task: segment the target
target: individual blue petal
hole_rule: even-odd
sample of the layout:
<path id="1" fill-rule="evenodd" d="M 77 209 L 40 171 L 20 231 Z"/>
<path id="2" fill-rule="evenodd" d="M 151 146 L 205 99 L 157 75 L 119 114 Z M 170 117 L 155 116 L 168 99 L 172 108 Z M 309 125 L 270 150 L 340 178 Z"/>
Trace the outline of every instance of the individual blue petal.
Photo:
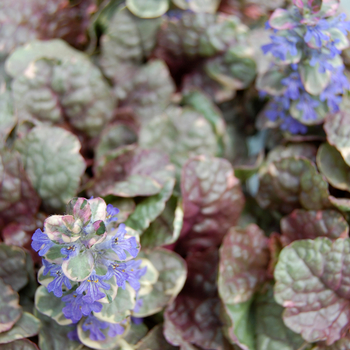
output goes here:
<path id="1" fill-rule="evenodd" d="M 300 90 L 303 90 L 303 85 L 300 76 L 298 72 L 293 72 L 287 77 L 281 80 L 281 83 L 286 86 L 287 86 L 287 88 L 284 94 L 286 97 L 292 100 L 297 100 L 300 96 Z"/>
<path id="2" fill-rule="evenodd" d="M 81 244 L 77 243 L 73 244 L 71 244 L 64 246 L 66 247 L 61 248 L 61 254 L 65 255 L 67 256 L 63 259 L 65 260 L 68 260 L 75 256 L 77 256 L 79 253 L 81 248 Z"/>
<path id="3" fill-rule="evenodd" d="M 131 256 L 136 257 L 138 254 L 138 245 L 136 240 L 135 237 L 131 237 L 127 239 L 124 237 L 126 233 L 125 226 L 126 225 L 122 224 L 118 227 L 117 233 L 111 238 L 110 243 L 110 248 L 114 250 L 114 251 L 118 256 L 120 260 L 124 260 L 128 257 L 127 256 L 125 252 L 128 252 Z"/>
<path id="4" fill-rule="evenodd" d="M 303 94 L 302 94 L 296 106 L 296 108 L 302 112 L 302 116 L 303 120 L 316 120 L 317 118 L 317 114 L 315 110 L 315 108 L 319 106 L 319 102 L 313 99 L 309 94 L 305 93 Z"/>
<path id="5" fill-rule="evenodd" d="M 108 278 L 106 277 L 108 276 L 103 276 L 97 275 L 94 271 L 89 277 L 87 280 L 83 281 L 76 291 L 77 293 L 82 294 L 85 292 L 85 295 L 83 296 L 83 300 L 88 303 L 92 303 L 105 297 L 105 293 L 101 292 L 100 289 L 108 290 L 110 289 L 110 285 L 102 281 Z"/>
<path id="6" fill-rule="evenodd" d="M 67 336 L 70 340 L 80 342 L 79 336 L 78 335 L 77 328 L 67 333 Z"/>
<path id="7" fill-rule="evenodd" d="M 296 120 L 290 116 L 287 116 L 287 117 L 283 119 L 281 124 L 280 125 L 280 129 L 283 130 L 288 131 L 292 134 L 305 134 L 307 131 L 307 127 Z"/>
<path id="8" fill-rule="evenodd" d="M 125 330 L 120 324 L 114 324 L 110 323 L 109 326 L 108 336 L 113 337 L 123 334 Z"/>
<path id="9" fill-rule="evenodd" d="M 41 229 L 37 229 L 33 235 L 32 237 L 32 241 L 31 245 L 32 247 L 35 251 L 39 251 L 39 256 L 44 256 L 51 247 L 55 245 L 55 243 L 50 240 L 46 234 L 41 231 Z"/>
<path id="10" fill-rule="evenodd" d="M 147 267 L 139 268 L 141 262 L 140 260 L 136 261 L 135 260 L 131 260 L 126 263 L 126 265 L 127 281 L 131 286 L 134 290 L 138 291 L 140 288 L 140 283 L 139 281 L 142 276 L 146 273 L 147 269 Z"/>
<path id="11" fill-rule="evenodd" d="M 299 38 L 295 36 L 292 35 L 288 37 L 272 35 L 270 37 L 272 41 L 273 42 L 262 46 L 263 53 L 266 54 L 269 52 L 271 52 L 273 56 L 283 61 L 285 61 L 287 56 L 288 51 L 292 56 L 296 56 L 298 52 L 297 48 L 297 44 L 299 40 Z"/>
<path id="12" fill-rule="evenodd" d="M 106 322 L 104 322 L 99 320 L 95 317 L 93 316 L 89 316 L 84 322 L 82 326 L 83 331 L 90 331 L 90 339 L 94 341 L 100 341 L 105 340 L 105 336 L 102 332 L 101 329 L 105 329 L 110 325 Z"/>
<path id="13" fill-rule="evenodd" d="M 48 292 L 53 292 L 56 297 L 61 297 L 63 293 L 62 290 L 62 285 L 64 284 L 68 290 L 72 288 L 70 281 L 64 274 L 60 265 L 56 265 L 56 266 L 50 269 L 50 275 L 54 277 L 54 280 L 49 283 L 47 287 Z"/>
<path id="14" fill-rule="evenodd" d="M 126 271 L 126 263 L 115 262 L 117 263 L 111 263 L 108 269 L 110 273 L 114 275 L 116 278 L 117 285 L 123 289 L 125 289 L 126 285 L 126 281 L 128 277 L 128 275 Z"/>
<path id="15" fill-rule="evenodd" d="M 44 259 L 42 259 L 42 261 L 44 268 L 43 275 L 47 275 L 47 274 L 50 270 L 55 268 L 59 268 L 59 265 L 51 263 Z"/>
<path id="16" fill-rule="evenodd" d="M 330 27 L 329 23 L 325 20 L 320 20 L 316 25 L 310 26 L 306 26 L 306 33 L 304 37 L 305 42 L 309 43 L 313 38 L 315 41 L 316 47 L 321 48 L 322 46 L 322 42 L 323 40 L 327 42 L 329 40 L 329 36 L 325 33 L 322 31 L 327 31 Z"/>

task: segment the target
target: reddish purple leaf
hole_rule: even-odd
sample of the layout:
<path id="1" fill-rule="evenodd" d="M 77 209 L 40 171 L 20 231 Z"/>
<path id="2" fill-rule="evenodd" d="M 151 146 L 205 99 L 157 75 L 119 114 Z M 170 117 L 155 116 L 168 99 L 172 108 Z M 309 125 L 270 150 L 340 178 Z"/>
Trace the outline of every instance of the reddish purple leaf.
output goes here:
<path id="1" fill-rule="evenodd" d="M 267 270 L 267 275 L 269 278 L 273 278 L 275 267 L 278 261 L 279 255 L 281 251 L 283 248 L 281 240 L 281 236 L 279 233 L 273 232 L 270 236 L 269 238 L 268 245 L 270 253 L 270 259 Z"/>
<path id="2" fill-rule="evenodd" d="M 229 230 L 223 241 L 220 251 L 220 257 L 218 287 L 220 296 L 223 301 L 228 304 L 235 304 L 247 301 L 251 298 L 259 286 L 266 278 L 266 270 L 269 258 L 268 245 L 268 240 L 263 231 L 256 224 L 250 224 L 246 229 L 232 228 Z"/>
<path id="3" fill-rule="evenodd" d="M 272 28 L 280 30 L 285 29 L 291 29 L 298 25 L 298 21 L 297 23 L 289 11 L 284 9 L 276 9 L 271 16 L 269 20 L 269 24 L 270 24 Z"/>
<path id="4" fill-rule="evenodd" d="M 200 242 L 206 246 L 219 245 L 223 237 L 229 228 L 236 224 L 244 205 L 244 197 L 241 189 L 239 180 L 234 176 L 234 172 L 230 163 L 226 159 L 213 158 L 205 156 L 198 156 L 189 160 L 185 165 L 182 171 L 181 188 L 183 197 L 184 219 L 184 223 L 181 236 L 189 235 L 185 239 L 189 241 L 194 240 Z M 211 243 L 205 242 L 208 238 Z"/>
<path id="5" fill-rule="evenodd" d="M 284 246 L 289 244 L 294 241 L 304 239 L 314 239 L 318 237 L 327 237 L 331 239 L 344 238 L 348 238 L 349 227 L 345 219 L 339 212 L 334 210 L 310 211 L 299 209 L 300 210 L 295 210 L 290 214 L 281 220 L 281 231 L 282 233 L 281 240 Z"/>

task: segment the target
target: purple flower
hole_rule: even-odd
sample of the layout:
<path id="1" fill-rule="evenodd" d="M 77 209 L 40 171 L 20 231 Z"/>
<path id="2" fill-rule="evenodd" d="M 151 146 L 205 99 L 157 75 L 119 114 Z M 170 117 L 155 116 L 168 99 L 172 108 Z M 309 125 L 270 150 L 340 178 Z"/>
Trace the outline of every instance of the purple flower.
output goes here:
<path id="1" fill-rule="evenodd" d="M 83 292 L 87 293 L 83 296 L 83 300 L 87 303 L 92 303 L 105 297 L 105 293 L 101 292 L 100 289 L 101 288 L 105 290 L 109 290 L 110 289 L 110 285 L 102 281 L 109 278 L 109 276 L 108 275 L 104 276 L 100 276 L 93 272 L 89 277 L 89 278 L 83 281 L 76 291 L 79 294 L 83 294 Z"/>
<path id="2" fill-rule="evenodd" d="M 320 19 L 317 24 L 312 26 L 307 25 L 306 30 L 307 28 L 307 31 L 304 37 L 305 42 L 309 43 L 313 38 L 315 39 L 316 47 L 320 48 L 321 46 L 322 48 L 322 40 L 327 41 L 329 40 L 329 36 L 327 34 L 323 33 L 324 29 L 326 31 L 329 29 L 330 25 L 327 20 L 323 19 Z"/>
<path id="3" fill-rule="evenodd" d="M 45 268 L 43 274 L 46 275 L 50 271 L 50 275 L 54 277 L 54 280 L 49 283 L 46 289 L 50 292 L 54 291 L 53 292 L 56 297 L 61 297 L 63 293 L 62 290 L 62 285 L 64 284 L 68 290 L 72 288 L 70 281 L 64 274 L 60 265 L 52 264 L 43 259 L 43 263 Z"/>
<path id="4" fill-rule="evenodd" d="M 78 336 L 77 328 L 75 328 L 75 329 L 67 333 L 67 337 L 71 340 L 73 341 L 77 341 L 80 342 L 80 340 Z"/>
<path id="5" fill-rule="evenodd" d="M 126 285 L 125 281 L 126 282 L 128 275 L 126 272 L 126 263 L 116 262 L 117 263 L 112 263 L 109 267 L 109 273 L 112 274 L 116 277 L 117 285 L 123 289 L 125 289 Z"/>
<path id="6" fill-rule="evenodd" d="M 319 102 L 311 97 L 309 94 L 305 93 L 301 95 L 300 99 L 296 106 L 297 109 L 302 112 L 302 119 L 305 120 L 316 120 L 317 118 L 317 114 L 315 110 L 315 108 L 319 106 Z"/>
<path id="7" fill-rule="evenodd" d="M 289 131 L 292 134 L 305 134 L 307 131 L 307 127 L 296 120 L 290 116 L 288 116 L 284 118 L 280 126 L 280 129 L 283 130 Z"/>
<path id="8" fill-rule="evenodd" d="M 33 235 L 32 237 L 32 241 L 31 245 L 32 247 L 35 251 L 39 251 L 39 256 L 43 256 L 47 253 L 49 249 L 55 245 L 54 242 L 51 241 L 46 234 L 41 231 L 41 229 L 37 229 Z"/>
<path id="9" fill-rule="evenodd" d="M 125 224 L 121 224 L 118 229 L 116 234 L 111 238 L 110 243 L 110 248 L 114 250 L 114 251 L 118 256 L 120 260 L 124 260 L 128 257 L 127 256 L 125 252 L 128 252 L 131 256 L 135 258 L 137 256 L 138 252 L 138 246 L 135 237 L 131 237 L 127 239 L 124 238 L 125 234 L 127 233 L 125 229 Z"/>
<path id="10" fill-rule="evenodd" d="M 108 204 L 107 207 L 107 213 L 106 224 L 110 223 L 111 222 L 117 221 L 119 219 L 115 216 L 119 213 L 119 209 L 110 204 Z"/>
<path id="11" fill-rule="evenodd" d="M 67 245 L 63 248 L 61 248 L 61 254 L 65 255 L 67 256 L 63 259 L 66 260 L 67 260 L 73 257 L 78 255 L 80 251 L 81 245 L 82 244 L 76 243 Z"/>
<path id="12" fill-rule="evenodd" d="M 97 319 L 97 318 L 93 316 L 89 316 L 84 322 L 82 326 L 83 331 L 85 331 L 89 330 L 90 332 L 90 339 L 96 341 L 100 341 L 105 340 L 105 336 L 102 332 L 101 329 L 105 329 L 110 325 L 106 322 L 101 321 Z"/>
<path id="13" fill-rule="evenodd" d="M 310 66 L 314 66 L 319 63 L 319 71 L 320 73 L 324 73 L 328 70 L 329 71 L 333 71 L 334 69 L 333 65 L 328 60 L 332 59 L 331 55 L 323 52 L 320 50 L 309 50 L 311 51 L 310 56 Z"/>
<path id="14" fill-rule="evenodd" d="M 281 83 L 286 86 L 287 86 L 287 90 L 285 91 L 284 96 L 292 100 L 296 100 L 299 98 L 301 88 L 303 91 L 303 85 L 300 76 L 298 72 L 293 72 L 287 77 L 283 79 L 282 79 Z"/>
<path id="15" fill-rule="evenodd" d="M 346 15 L 347 14 L 343 13 L 333 19 L 329 22 L 330 27 L 332 27 L 336 28 L 341 31 L 344 35 L 348 35 L 348 32 L 350 32 L 350 21 L 346 21 Z"/>
<path id="16" fill-rule="evenodd" d="M 146 273 L 147 269 L 147 267 L 142 268 L 140 269 L 139 267 L 141 263 L 141 261 L 140 260 L 136 261 L 135 260 L 131 260 L 126 263 L 127 267 L 126 268 L 127 277 L 127 281 L 131 286 L 134 290 L 138 291 L 140 288 L 140 283 L 139 281 L 142 276 Z"/>
<path id="17" fill-rule="evenodd" d="M 123 334 L 125 330 L 120 324 L 115 324 L 109 323 L 109 327 L 108 336 L 113 337 Z"/>
<path id="18" fill-rule="evenodd" d="M 79 321 L 83 315 L 88 316 L 93 312 L 101 312 L 102 306 L 100 302 L 86 303 L 83 299 L 83 295 L 76 292 L 66 295 L 61 299 L 67 304 L 62 310 L 66 318 L 71 319 L 74 323 Z"/>
<path id="19" fill-rule="evenodd" d="M 285 62 L 287 53 L 288 51 L 292 56 L 296 56 L 298 53 L 297 46 L 296 46 L 299 40 L 298 37 L 292 35 L 288 37 L 271 35 L 270 37 L 272 41 L 273 42 L 262 46 L 263 53 L 266 54 L 269 52 L 271 52 L 273 56 Z"/>

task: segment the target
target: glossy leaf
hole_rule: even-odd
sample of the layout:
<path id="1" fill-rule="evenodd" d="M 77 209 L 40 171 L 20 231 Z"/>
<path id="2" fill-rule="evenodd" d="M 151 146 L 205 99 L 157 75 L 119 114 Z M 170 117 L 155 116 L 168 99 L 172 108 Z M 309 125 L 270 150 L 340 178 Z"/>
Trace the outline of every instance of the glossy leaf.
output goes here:
<path id="1" fill-rule="evenodd" d="M 158 17 L 162 15 L 168 10 L 169 6 L 169 1 L 167 0 L 151 0 L 146 2 L 142 0 L 127 0 L 126 5 L 131 12 L 135 15 L 142 18 L 153 18 Z"/>

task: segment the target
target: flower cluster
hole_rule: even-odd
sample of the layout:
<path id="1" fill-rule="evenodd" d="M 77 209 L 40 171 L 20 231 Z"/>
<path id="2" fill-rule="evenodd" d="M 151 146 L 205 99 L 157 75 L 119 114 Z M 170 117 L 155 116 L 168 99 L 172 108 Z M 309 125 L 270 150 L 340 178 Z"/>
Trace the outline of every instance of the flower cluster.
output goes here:
<path id="1" fill-rule="evenodd" d="M 83 198 L 74 198 L 67 206 L 67 215 L 54 215 L 46 219 L 44 223 L 44 233 L 39 228 L 35 232 L 32 239 L 32 246 L 43 258 L 43 266 L 39 272 L 39 282 L 46 286 L 48 292 L 61 299 L 65 306 L 61 310 L 65 318 L 74 323 L 81 322 L 81 331 L 88 332 L 90 339 L 94 341 L 104 340 L 106 336 L 113 337 L 124 332 L 123 322 L 114 322 L 110 316 L 110 312 L 118 301 L 117 294 L 118 287 L 123 289 L 132 288 L 137 292 L 140 288 L 140 278 L 146 273 L 146 267 L 140 268 L 141 260 L 134 260 L 139 251 L 139 244 L 135 237 L 128 235 L 124 224 L 116 225 L 118 210 L 111 205 L 107 205 L 101 198 L 92 198 L 88 200 Z M 131 294 L 135 306 L 135 294 Z"/>
<path id="2" fill-rule="evenodd" d="M 294 6 L 288 10 L 278 9 L 273 13 L 266 27 L 274 29 L 274 34 L 270 37 L 272 42 L 262 47 L 264 54 L 271 53 L 275 58 L 275 62 L 268 72 L 266 72 L 258 84 L 258 88 L 265 94 L 273 95 L 265 113 L 268 119 L 279 123 L 281 129 L 294 133 L 305 133 L 307 129 L 306 125 L 320 124 L 328 113 L 339 112 L 339 106 L 342 100 L 342 94 L 350 88 L 349 83 L 344 73 L 344 65 L 340 55 L 342 50 L 348 47 L 347 33 L 350 29 L 350 22 L 346 21 L 345 14 L 335 16 L 340 1 L 332 0 L 325 1 L 301 0 L 293 0 Z"/>

